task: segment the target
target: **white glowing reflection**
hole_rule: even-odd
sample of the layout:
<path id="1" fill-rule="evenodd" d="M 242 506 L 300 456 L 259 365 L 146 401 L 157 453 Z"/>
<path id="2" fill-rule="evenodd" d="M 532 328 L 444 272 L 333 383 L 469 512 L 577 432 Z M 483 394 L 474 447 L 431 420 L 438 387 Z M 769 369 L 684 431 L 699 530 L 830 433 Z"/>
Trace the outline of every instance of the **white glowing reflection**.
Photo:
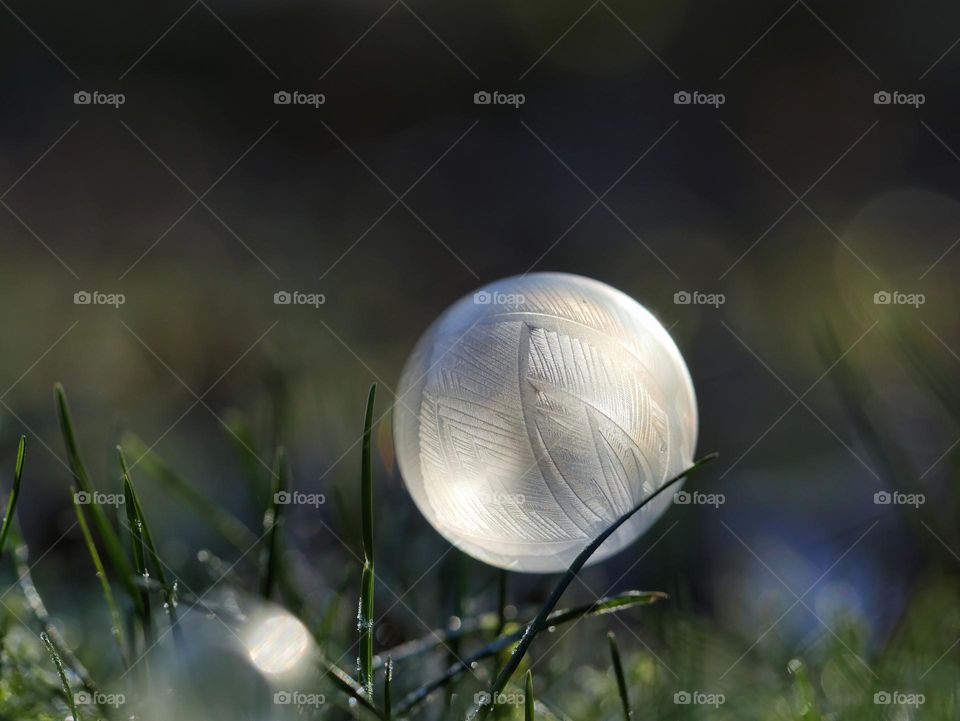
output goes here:
<path id="1" fill-rule="evenodd" d="M 257 669 L 266 674 L 275 675 L 291 671 L 304 657 L 310 646 L 309 632 L 301 622 L 289 615 L 272 615 L 254 624 L 244 642 L 251 661 Z"/>

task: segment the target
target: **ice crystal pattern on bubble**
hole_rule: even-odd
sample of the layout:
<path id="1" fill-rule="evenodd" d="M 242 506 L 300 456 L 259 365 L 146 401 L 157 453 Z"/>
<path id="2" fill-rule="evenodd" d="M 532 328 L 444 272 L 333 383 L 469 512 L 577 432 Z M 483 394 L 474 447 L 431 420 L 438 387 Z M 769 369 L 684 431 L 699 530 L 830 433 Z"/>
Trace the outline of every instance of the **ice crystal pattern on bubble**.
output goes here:
<path id="1" fill-rule="evenodd" d="M 573 275 L 542 273 L 498 281 L 452 305 L 424 334 L 404 369 L 394 412 L 399 466 L 412 497 L 431 524 L 457 547 L 486 562 L 518 571 L 562 571 L 594 536 L 691 462 L 697 434 L 697 409 L 691 380 L 681 355 L 663 326 L 636 301 L 605 284 Z M 615 533 L 593 558 L 604 559 L 632 542 L 655 521 L 671 499 L 665 493 Z"/>

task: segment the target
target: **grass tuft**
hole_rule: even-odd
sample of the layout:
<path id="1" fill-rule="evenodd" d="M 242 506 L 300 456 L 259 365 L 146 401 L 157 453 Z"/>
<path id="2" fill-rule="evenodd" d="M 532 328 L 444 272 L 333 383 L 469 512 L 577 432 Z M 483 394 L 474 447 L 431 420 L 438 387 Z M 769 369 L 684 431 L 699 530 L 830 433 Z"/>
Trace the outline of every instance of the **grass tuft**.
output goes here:
<path id="1" fill-rule="evenodd" d="M 90 507 L 95 526 L 105 547 L 108 559 L 128 595 L 136 606 L 138 613 L 143 614 L 144 610 L 142 606 L 143 600 L 133 579 L 133 571 L 125 555 L 119 537 L 110 523 L 101 505 L 91 502 Z M 62 434 L 67 452 L 69 465 L 77 486 L 91 501 L 95 491 L 80 455 L 73 424 L 64 388 L 58 382 L 54 388 L 55 397 Z"/>

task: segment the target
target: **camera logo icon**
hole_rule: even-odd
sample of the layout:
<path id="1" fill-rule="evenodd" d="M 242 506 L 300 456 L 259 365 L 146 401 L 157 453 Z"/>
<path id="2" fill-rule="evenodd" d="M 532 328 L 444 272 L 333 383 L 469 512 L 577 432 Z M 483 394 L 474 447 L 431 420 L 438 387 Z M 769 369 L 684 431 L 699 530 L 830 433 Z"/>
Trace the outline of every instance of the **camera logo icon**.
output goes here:
<path id="1" fill-rule="evenodd" d="M 674 303 L 678 305 L 689 305 L 692 301 L 692 297 L 690 292 L 686 291 L 679 291 L 674 294 Z"/>
<path id="2" fill-rule="evenodd" d="M 673 498 L 673 502 L 678 505 L 690 505 L 692 500 L 691 494 L 686 491 L 679 491 L 674 494 Z"/>
<path id="3" fill-rule="evenodd" d="M 274 93 L 273 99 L 275 105 L 287 105 L 291 104 L 292 100 L 292 95 L 287 91 L 279 91 Z"/>
<path id="4" fill-rule="evenodd" d="M 692 700 L 691 694 L 687 691 L 679 691 L 674 694 L 674 703 L 678 705 L 687 705 L 691 704 Z"/>
<path id="5" fill-rule="evenodd" d="M 74 494 L 74 498 L 75 502 L 79 505 L 89 505 L 92 501 L 92 495 L 85 491 L 79 491 Z"/>
<path id="6" fill-rule="evenodd" d="M 874 694 L 874 704 L 879 705 L 890 705 L 892 701 L 892 697 L 890 693 L 886 691 L 879 691 Z"/>
<path id="7" fill-rule="evenodd" d="M 891 104 L 892 100 L 892 96 L 890 92 L 886 91 L 879 91 L 874 93 L 873 100 L 875 105 L 887 105 Z"/>
<path id="8" fill-rule="evenodd" d="M 489 692 L 485 691 L 481 691 L 474 694 L 474 703 L 479 706 L 486 706 L 491 704 L 492 697 Z"/>
<path id="9" fill-rule="evenodd" d="M 879 491 L 874 494 L 874 503 L 877 505 L 890 505 L 892 502 L 892 494 L 886 491 Z"/>
<path id="10" fill-rule="evenodd" d="M 673 100 L 675 105 L 688 105 L 692 103 L 692 96 L 690 92 L 686 91 L 678 91 L 674 93 Z"/>
<path id="11" fill-rule="evenodd" d="M 890 291 L 877 291 L 874 295 L 874 304 L 881 305 L 889 305 L 892 301 L 892 297 Z"/>
<path id="12" fill-rule="evenodd" d="M 91 304 L 92 300 L 91 294 L 87 291 L 79 291 L 74 294 L 73 300 L 75 305 L 87 305 Z"/>
<path id="13" fill-rule="evenodd" d="M 292 303 L 292 294 L 286 291 L 278 291 L 273 295 L 274 304 L 279 305 L 288 305 Z"/>
<path id="14" fill-rule="evenodd" d="M 292 499 L 291 493 L 287 491 L 280 491 L 274 494 L 274 502 L 279 505 L 288 505 L 291 503 Z"/>
<path id="15" fill-rule="evenodd" d="M 87 91 L 79 91 L 73 94 L 73 100 L 74 104 L 79 105 L 88 105 L 92 103 L 92 95 Z"/>
<path id="16" fill-rule="evenodd" d="M 473 99 L 475 105 L 488 105 L 492 103 L 492 96 L 490 92 L 486 91 L 479 91 L 474 94 Z"/>
<path id="17" fill-rule="evenodd" d="M 78 706 L 79 705 L 90 705 L 94 703 L 94 700 L 92 696 L 87 690 L 82 690 L 75 693 L 74 698 Z"/>
<path id="18" fill-rule="evenodd" d="M 273 702 L 277 705 L 290 705 L 292 702 L 292 694 L 288 691 L 278 691 L 274 693 Z"/>
<path id="19" fill-rule="evenodd" d="M 474 294 L 474 303 L 478 305 L 487 305 L 491 304 L 492 300 L 492 294 L 486 291 L 479 291 Z"/>

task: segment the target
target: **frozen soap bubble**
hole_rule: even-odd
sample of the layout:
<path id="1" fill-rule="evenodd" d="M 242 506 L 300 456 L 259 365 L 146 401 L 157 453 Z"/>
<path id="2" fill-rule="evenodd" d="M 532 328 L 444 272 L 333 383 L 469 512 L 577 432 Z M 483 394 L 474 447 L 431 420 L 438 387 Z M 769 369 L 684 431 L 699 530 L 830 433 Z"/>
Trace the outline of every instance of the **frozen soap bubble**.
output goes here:
<path id="1" fill-rule="evenodd" d="M 565 569 L 582 549 L 608 525 L 691 464 L 697 437 L 697 408 L 691 378 L 679 350 L 657 318 L 630 297 L 601 282 L 570 274 L 539 273 L 497 281 L 462 299 L 445 311 L 422 336 L 403 370 L 393 417 L 399 467 L 416 505 L 436 530 L 459 549 L 491 565 L 523 572 L 557 572 Z M 668 491 L 649 504 L 616 531 L 591 558 L 593 563 L 625 548 L 651 526 L 672 500 Z"/>

